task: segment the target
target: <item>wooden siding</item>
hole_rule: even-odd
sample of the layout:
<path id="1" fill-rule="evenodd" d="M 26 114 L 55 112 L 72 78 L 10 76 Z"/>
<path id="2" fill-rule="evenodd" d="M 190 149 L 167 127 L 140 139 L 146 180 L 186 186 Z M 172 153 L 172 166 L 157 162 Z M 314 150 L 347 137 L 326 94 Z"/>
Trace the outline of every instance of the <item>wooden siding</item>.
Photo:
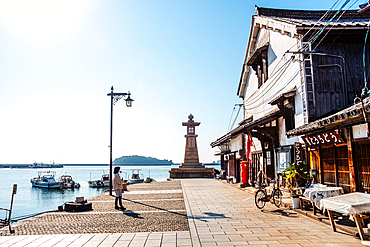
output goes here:
<path id="1" fill-rule="evenodd" d="M 248 174 L 249 178 L 248 178 L 251 183 L 256 183 L 257 181 L 257 175 L 260 169 L 260 158 L 262 155 L 262 151 L 258 151 L 260 152 L 253 152 L 252 155 L 252 161 L 249 165 L 248 170 L 249 170 Z"/>
<path id="2" fill-rule="evenodd" d="M 342 55 L 345 59 L 345 67 L 342 59 L 330 56 L 313 55 L 313 60 L 315 85 L 316 114 L 309 120 L 317 119 L 327 114 L 345 107 L 353 103 L 354 98 L 358 95 L 359 96 L 364 85 L 363 72 L 363 64 L 362 59 L 365 35 L 366 31 L 352 31 L 349 33 L 344 31 L 341 33 L 333 33 L 333 35 L 328 35 L 324 41 L 316 48 L 315 52 L 327 53 L 333 55 Z M 346 88 L 344 88 L 340 67 L 338 65 L 345 69 Z M 370 47 L 368 44 L 366 52 L 367 53 L 366 60 L 367 65 L 370 65 Z M 366 66 L 368 76 L 370 73 L 370 66 Z M 347 93 L 347 105 L 345 101 L 345 90 Z M 313 49 L 317 44 L 313 44 Z M 319 67 L 321 66 L 327 66 L 329 67 Z M 329 65 L 334 65 L 336 66 L 328 66 Z"/>
<path id="3" fill-rule="evenodd" d="M 322 169 L 323 183 L 329 186 L 336 186 L 343 187 L 345 192 L 351 192 L 350 186 L 350 182 L 348 161 L 348 157 L 347 146 L 342 146 L 340 147 L 331 147 L 321 148 L 320 152 L 321 154 Z"/>
<path id="4" fill-rule="evenodd" d="M 357 180 L 359 181 L 358 186 L 359 184 L 359 191 L 370 193 L 370 142 L 366 142 L 368 143 L 356 143 L 355 146 L 355 155 L 357 163 L 357 167 L 356 168 L 358 172 L 357 173 Z"/>

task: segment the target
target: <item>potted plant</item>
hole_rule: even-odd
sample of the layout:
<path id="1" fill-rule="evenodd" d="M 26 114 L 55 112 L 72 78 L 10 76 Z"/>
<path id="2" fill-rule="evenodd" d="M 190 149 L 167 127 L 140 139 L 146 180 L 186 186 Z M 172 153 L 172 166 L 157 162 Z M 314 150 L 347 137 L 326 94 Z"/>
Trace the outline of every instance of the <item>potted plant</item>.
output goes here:
<path id="1" fill-rule="evenodd" d="M 308 172 L 304 167 L 303 168 L 304 162 L 302 166 L 298 166 L 294 163 L 289 162 L 290 166 L 286 168 L 283 172 L 283 177 L 285 180 L 286 178 L 288 190 L 289 189 L 292 200 L 293 208 L 299 208 L 300 201 L 299 198 L 301 195 L 297 194 L 297 190 L 293 189 L 305 184 L 308 180 L 309 176 Z"/>

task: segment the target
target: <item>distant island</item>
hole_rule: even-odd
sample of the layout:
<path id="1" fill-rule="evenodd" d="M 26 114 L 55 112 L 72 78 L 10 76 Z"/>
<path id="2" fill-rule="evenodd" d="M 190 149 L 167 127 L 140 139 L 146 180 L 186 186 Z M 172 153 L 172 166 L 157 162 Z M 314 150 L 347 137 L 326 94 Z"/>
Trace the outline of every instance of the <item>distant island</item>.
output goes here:
<path id="1" fill-rule="evenodd" d="M 119 158 L 116 158 L 113 162 L 113 164 L 118 165 L 122 164 L 129 165 L 171 165 L 173 164 L 172 160 L 166 160 L 168 159 L 161 160 L 156 158 L 150 157 L 141 156 L 137 155 L 131 155 L 129 156 L 123 156 Z"/>

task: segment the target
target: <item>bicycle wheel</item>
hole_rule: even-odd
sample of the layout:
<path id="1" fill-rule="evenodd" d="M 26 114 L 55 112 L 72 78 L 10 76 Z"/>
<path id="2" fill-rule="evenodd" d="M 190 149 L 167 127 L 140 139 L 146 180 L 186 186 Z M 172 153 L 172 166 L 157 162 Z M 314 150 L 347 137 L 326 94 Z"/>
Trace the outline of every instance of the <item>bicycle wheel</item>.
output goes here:
<path id="1" fill-rule="evenodd" d="M 265 202 L 266 203 L 264 199 L 266 198 L 266 194 L 265 191 L 260 189 L 260 190 L 257 191 L 255 195 L 255 203 L 257 207 L 257 208 L 261 209 L 265 206 Z"/>
<path id="2" fill-rule="evenodd" d="M 280 189 L 276 189 L 274 192 L 273 196 L 273 200 L 274 204 L 278 207 L 281 205 L 282 201 L 282 191 L 281 193 Z"/>

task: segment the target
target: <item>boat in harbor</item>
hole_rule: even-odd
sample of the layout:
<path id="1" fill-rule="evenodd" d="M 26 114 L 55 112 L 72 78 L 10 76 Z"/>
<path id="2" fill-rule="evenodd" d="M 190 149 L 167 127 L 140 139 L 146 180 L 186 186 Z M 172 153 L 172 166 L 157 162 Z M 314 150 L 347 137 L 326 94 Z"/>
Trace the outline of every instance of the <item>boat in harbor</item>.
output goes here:
<path id="1" fill-rule="evenodd" d="M 62 175 L 58 180 L 60 182 L 62 182 L 63 188 L 71 189 L 76 188 L 80 188 L 80 184 L 76 182 L 73 180 L 71 175 L 65 174 L 66 175 Z"/>
<path id="2" fill-rule="evenodd" d="M 109 174 L 103 174 L 100 180 L 92 180 L 88 181 L 89 187 L 98 188 L 105 187 L 109 187 L 110 182 L 109 181 Z"/>
<path id="3" fill-rule="evenodd" d="M 140 169 L 131 169 L 132 173 L 131 178 L 128 178 L 127 181 L 128 184 L 143 183 L 144 181 L 144 179 L 139 177 L 141 176 L 138 174 L 140 173 Z"/>
<path id="4" fill-rule="evenodd" d="M 57 172 L 51 171 L 39 171 L 38 173 L 38 177 L 33 178 L 30 182 L 31 182 L 33 187 L 45 188 L 52 189 L 59 189 L 63 188 L 62 182 L 56 181 L 55 178 L 55 173 Z"/>

